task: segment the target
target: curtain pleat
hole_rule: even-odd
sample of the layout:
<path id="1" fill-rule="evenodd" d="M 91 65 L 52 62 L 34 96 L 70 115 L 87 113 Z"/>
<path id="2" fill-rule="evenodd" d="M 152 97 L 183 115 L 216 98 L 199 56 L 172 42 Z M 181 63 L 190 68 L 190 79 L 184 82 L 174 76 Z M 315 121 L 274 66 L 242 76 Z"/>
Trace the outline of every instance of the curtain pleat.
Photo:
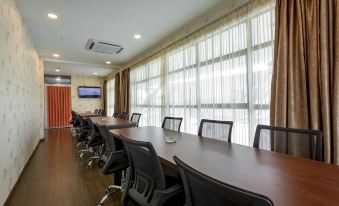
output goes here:
<path id="1" fill-rule="evenodd" d="M 324 1 L 318 0 L 296 1 L 292 0 L 277 0 L 276 5 L 276 19 L 274 65 L 271 95 L 271 125 L 286 127 L 290 127 L 312 129 L 319 129 L 323 131 L 324 157 L 326 162 L 339 163 L 339 145 L 338 141 L 339 115 L 339 94 L 338 81 L 339 83 L 338 50 L 338 22 L 339 18 L 338 13 L 338 2 L 335 0 Z"/>
<path id="2" fill-rule="evenodd" d="M 105 80 L 103 86 L 103 96 L 104 108 L 103 106 L 104 110 L 104 114 L 106 117 L 108 112 L 107 109 L 107 80 Z"/>
<path id="3" fill-rule="evenodd" d="M 115 94 L 114 92 L 115 98 L 114 97 L 115 102 L 114 107 L 114 111 L 119 113 L 120 111 L 120 73 L 117 73 L 115 76 Z"/>
<path id="4" fill-rule="evenodd" d="M 107 114 L 105 115 L 109 116 L 112 116 L 115 111 L 114 109 L 115 101 L 115 78 L 114 78 L 107 80 L 107 92 L 106 90 L 107 100 L 106 108 Z"/>
<path id="5" fill-rule="evenodd" d="M 120 91 L 119 99 L 120 101 L 119 109 L 119 113 L 128 112 L 129 112 L 129 107 L 130 103 L 129 99 L 130 85 L 130 74 L 129 69 L 125 69 L 125 70 L 121 72 L 121 76 Z"/>

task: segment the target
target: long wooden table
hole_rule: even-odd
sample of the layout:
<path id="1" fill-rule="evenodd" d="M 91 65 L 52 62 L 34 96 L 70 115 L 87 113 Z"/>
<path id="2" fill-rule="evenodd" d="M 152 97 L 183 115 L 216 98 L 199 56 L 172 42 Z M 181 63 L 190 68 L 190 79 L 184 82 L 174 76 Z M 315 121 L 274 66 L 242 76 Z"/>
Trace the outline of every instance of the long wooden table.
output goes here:
<path id="1" fill-rule="evenodd" d="M 276 206 L 311 206 L 339 205 L 339 166 L 324 163 L 273 152 L 261 150 L 241 145 L 201 137 L 194 135 L 172 131 L 156 127 L 141 127 L 125 129 L 110 130 L 115 137 L 122 135 L 126 138 L 142 141 L 146 141 L 152 143 L 161 161 L 174 167 L 175 163 L 172 157 L 175 155 L 194 168 L 214 178 L 241 188 L 262 194 L 271 198 Z M 165 136 L 176 137 L 176 143 L 166 143 Z"/>
<path id="2" fill-rule="evenodd" d="M 86 112 L 88 113 L 75 113 L 78 115 L 82 117 L 93 117 L 102 116 L 99 114 L 95 114 L 91 112 Z"/>
<path id="3" fill-rule="evenodd" d="M 128 120 L 117 118 L 106 116 L 100 116 L 96 117 L 90 117 L 93 123 L 98 125 L 105 126 L 109 129 L 113 129 L 128 128 L 135 127 L 136 125 L 136 123 Z"/>

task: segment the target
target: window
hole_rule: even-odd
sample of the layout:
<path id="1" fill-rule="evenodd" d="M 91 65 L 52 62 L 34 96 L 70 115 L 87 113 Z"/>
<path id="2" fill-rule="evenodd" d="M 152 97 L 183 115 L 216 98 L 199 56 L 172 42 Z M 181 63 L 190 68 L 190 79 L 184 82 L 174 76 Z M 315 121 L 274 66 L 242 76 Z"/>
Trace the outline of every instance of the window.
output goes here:
<path id="1" fill-rule="evenodd" d="M 151 125 L 160 126 L 162 119 L 166 116 L 184 117 L 181 131 L 193 134 L 197 134 L 199 124 L 201 119 L 213 119 L 234 121 L 232 136 L 232 142 L 247 145 L 252 145 L 256 124 L 269 124 L 269 108 L 273 53 L 274 12 L 272 4 L 256 10 L 250 14 L 238 17 L 236 21 L 232 19 L 231 23 L 219 25 L 218 29 L 208 32 L 187 44 L 167 53 L 159 58 L 133 69 L 131 73 L 131 111 L 142 113 L 142 126 Z"/>
<path id="2" fill-rule="evenodd" d="M 108 116 L 113 115 L 114 111 L 115 99 L 115 80 L 114 78 L 107 81 L 107 114 Z"/>
<path id="3" fill-rule="evenodd" d="M 130 79 L 131 85 L 130 87 L 131 91 L 131 107 L 132 113 L 137 112 L 142 114 L 142 117 L 139 123 L 140 126 L 145 126 L 150 125 L 161 126 L 161 122 L 162 114 L 161 116 L 162 104 L 161 97 L 162 91 L 160 70 L 161 72 L 161 62 L 160 58 L 155 60 L 137 68 L 131 71 L 130 75 L 131 81 Z"/>

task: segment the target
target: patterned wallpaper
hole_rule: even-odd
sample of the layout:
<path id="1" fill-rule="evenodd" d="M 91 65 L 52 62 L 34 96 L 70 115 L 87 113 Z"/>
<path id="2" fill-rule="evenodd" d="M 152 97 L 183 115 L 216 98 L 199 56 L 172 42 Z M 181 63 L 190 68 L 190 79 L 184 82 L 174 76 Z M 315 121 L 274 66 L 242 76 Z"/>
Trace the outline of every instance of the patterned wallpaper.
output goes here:
<path id="1" fill-rule="evenodd" d="M 78 98 L 78 87 L 81 86 L 91 86 L 102 87 L 104 83 L 104 78 L 88 76 L 72 76 L 72 110 L 79 112 L 93 111 L 98 108 L 102 108 L 104 107 L 103 96 L 99 99 L 100 98 Z"/>
<path id="2" fill-rule="evenodd" d="M 25 29 L 20 15 L 16 7 L 14 0 L 0 0 L 0 99 L 0 205 L 2 205 L 8 196 L 30 156 L 41 138 L 43 138 L 43 117 L 44 107 L 43 100 L 44 96 L 43 87 L 43 63 L 39 58 Z"/>

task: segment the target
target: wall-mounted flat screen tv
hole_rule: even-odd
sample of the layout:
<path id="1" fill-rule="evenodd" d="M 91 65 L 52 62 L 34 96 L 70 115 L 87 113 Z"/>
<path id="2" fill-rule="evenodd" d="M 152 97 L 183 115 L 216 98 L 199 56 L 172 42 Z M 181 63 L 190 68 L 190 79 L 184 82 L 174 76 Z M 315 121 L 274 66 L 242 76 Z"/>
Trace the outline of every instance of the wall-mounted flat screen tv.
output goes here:
<path id="1" fill-rule="evenodd" d="M 79 94 L 79 98 L 101 98 L 101 88 L 99 87 L 93 87 L 83 86 L 79 86 L 78 92 Z"/>

